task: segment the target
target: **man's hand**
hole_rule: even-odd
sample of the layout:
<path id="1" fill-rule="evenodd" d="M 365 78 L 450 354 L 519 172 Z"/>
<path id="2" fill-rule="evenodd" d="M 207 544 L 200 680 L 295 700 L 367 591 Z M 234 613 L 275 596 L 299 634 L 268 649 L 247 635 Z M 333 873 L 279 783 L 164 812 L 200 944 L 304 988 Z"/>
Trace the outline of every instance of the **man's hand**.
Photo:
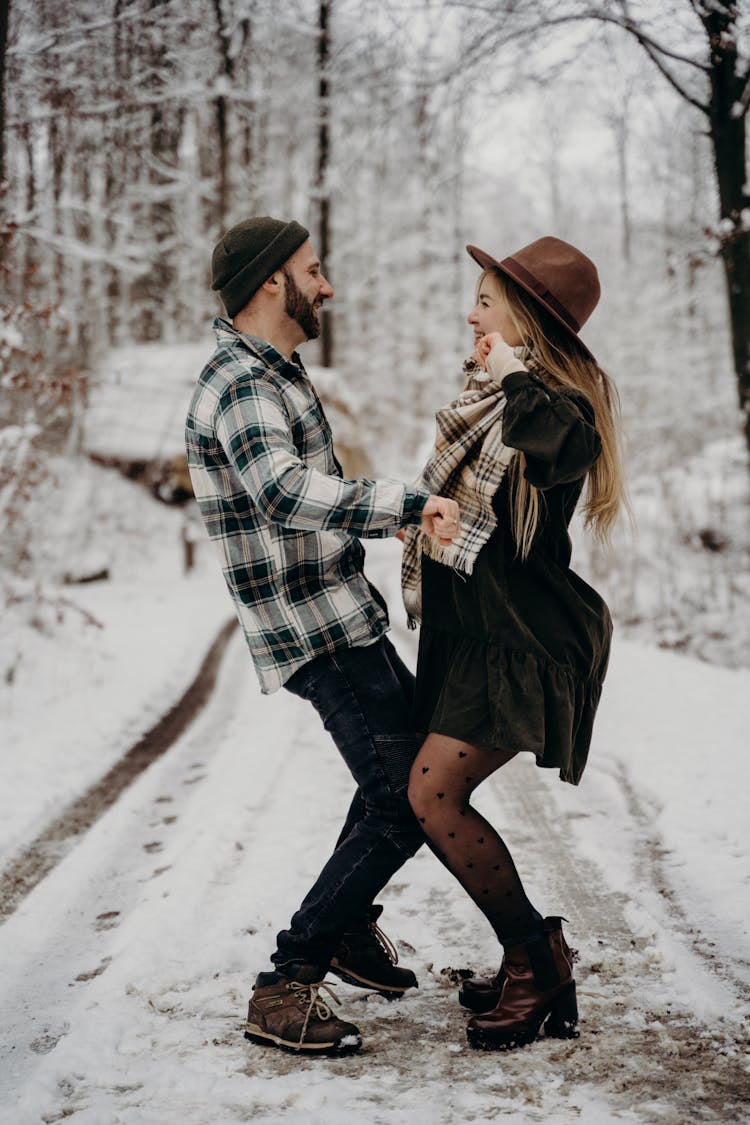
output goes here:
<path id="1" fill-rule="evenodd" d="M 430 496 L 422 511 L 421 528 L 424 533 L 437 541 L 440 545 L 447 546 L 458 536 L 460 528 L 460 514 L 458 504 L 454 501 L 444 497 L 436 496 Z"/>

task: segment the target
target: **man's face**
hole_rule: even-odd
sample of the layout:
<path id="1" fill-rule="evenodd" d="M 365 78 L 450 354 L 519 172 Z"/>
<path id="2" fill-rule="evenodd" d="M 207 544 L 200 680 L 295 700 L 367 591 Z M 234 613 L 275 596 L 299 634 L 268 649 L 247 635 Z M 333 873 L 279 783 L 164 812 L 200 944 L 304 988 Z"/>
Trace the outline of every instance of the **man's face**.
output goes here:
<path id="1" fill-rule="evenodd" d="M 333 297 L 333 289 L 321 272 L 320 263 L 308 239 L 289 259 L 281 270 L 285 279 L 285 311 L 288 317 L 296 322 L 308 340 L 316 338 L 320 332 L 318 312 L 324 301 Z"/>

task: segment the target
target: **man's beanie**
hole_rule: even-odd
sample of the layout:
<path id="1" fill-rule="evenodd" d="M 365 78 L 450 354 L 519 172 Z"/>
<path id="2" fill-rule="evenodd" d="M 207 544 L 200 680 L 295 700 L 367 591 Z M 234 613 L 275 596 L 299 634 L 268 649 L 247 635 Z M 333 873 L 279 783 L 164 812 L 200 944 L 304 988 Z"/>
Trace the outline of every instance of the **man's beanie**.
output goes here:
<path id="1" fill-rule="evenodd" d="M 218 292 L 229 316 L 233 317 L 241 310 L 260 287 L 309 237 L 309 232 L 296 221 L 285 222 L 265 216 L 242 221 L 228 230 L 214 248 L 212 259 L 212 289 Z"/>

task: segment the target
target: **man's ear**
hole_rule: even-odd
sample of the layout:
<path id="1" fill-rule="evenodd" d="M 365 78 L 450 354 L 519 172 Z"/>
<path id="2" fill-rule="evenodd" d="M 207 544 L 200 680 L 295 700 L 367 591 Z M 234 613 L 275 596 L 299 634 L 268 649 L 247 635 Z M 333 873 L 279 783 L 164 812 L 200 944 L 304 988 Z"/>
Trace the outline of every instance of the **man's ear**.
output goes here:
<path id="1" fill-rule="evenodd" d="M 274 295 L 279 293 L 282 289 L 283 275 L 282 270 L 277 270 L 260 287 L 270 294 Z"/>

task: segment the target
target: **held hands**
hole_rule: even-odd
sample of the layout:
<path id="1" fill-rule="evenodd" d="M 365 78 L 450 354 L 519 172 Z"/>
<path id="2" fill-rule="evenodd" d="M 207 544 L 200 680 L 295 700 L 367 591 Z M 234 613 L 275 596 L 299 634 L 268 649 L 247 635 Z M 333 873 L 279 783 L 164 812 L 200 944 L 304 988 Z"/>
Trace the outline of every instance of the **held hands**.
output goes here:
<path id="1" fill-rule="evenodd" d="M 490 372 L 494 379 L 500 380 L 513 371 L 525 370 L 523 363 L 516 356 L 514 350 L 504 339 L 499 332 L 492 332 L 480 338 L 477 342 L 475 348 L 475 356 L 482 369 Z"/>
<path id="2" fill-rule="evenodd" d="M 458 536 L 460 529 L 460 514 L 458 505 L 455 501 L 439 496 L 430 496 L 422 511 L 421 528 L 424 533 L 434 539 L 442 546 L 448 546 Z"/>

